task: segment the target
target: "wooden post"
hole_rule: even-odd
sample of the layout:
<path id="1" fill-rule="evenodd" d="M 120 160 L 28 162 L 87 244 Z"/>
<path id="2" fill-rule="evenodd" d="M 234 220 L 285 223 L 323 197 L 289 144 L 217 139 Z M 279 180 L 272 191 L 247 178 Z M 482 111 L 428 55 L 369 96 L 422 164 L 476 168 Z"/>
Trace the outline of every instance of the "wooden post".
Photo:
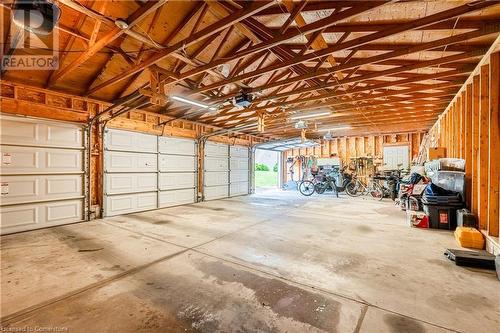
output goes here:
<path id="1" fill-rule="evenodd" d="M 488 234 L 495 237 L 499 236 L 499 187 L 500 165 L 500 114 L 499 110 L 500 104 L 500 51 L 490 55 L 490 75 L 489 96 L 490 100 L 489 105 L 489 169 L 488 186 L 489 190 L 488 209 Z"/>
<path id="2" fill-rule="evenodd" d="M 458 97 L 456 103 L 454 103 L 453 110 L 451 116 L 452 116 L 450 120 L 451 124 L 452 133 L 451 134 L 451 143 L 452 157 L 460 157 L 458 156 L 459 146 L 459 141 L 457 140 L 458 136 L 458 128 L 459 124 L 457 114 L 458 114 L 461 107 L 461 97 Z"/>
<path id="3" fill-rule="evenodd" d="M 465 106 L 462 113 L 462 125 L 463 123 L 462 132 L 462 158 L 465 158 L 466 164 L 466 206 L 471 209 L 472 171 L 472 83 L 467 85 L 466 90 Z"/>
<path id="4" fill-rule="evenodd" d="M 478 200 L 479 194 L 478 183 L 479 185 L 478 179 L 479 175 L 478 168 L 479 163 L 478 159 L 479 145 L 479 122 L 480 90 L 480 75 L 475 75 L 473 79 L 472 106 L 472 165 L 471 171 L 472 177 L 471 200 L 471 212 L 477 216 L 478 212 Z"/>
<path id="5" fill-rule="evenodd" d="M 479 192 L 478 201 L 478 217 L 480 230 L 481 229 L 487 230 L 488 181 L 487 182 L 488 173 L 488 167 L 489 155 L 488 147 L 489 141 L 488 139 L 489 131 L 489 65 L 485 65 L 481 67 L 480 80 L 480 98 L 479 121 L 479 132 L 478 171 Z"/>
<path id="6" fill-rule="evenodd" d="M 466 157 L 466 116 L 467 112 L 470 112 L 467 94 L 466 95 L 467 86 L 466 90 L 462 91 L 461 98 L 462 96 L 462 103 L 460 111 L 459 120 L 460 118 L 460 125 L 458 133 L 458 139 L 460 143 L 459 152 L 459 154 L 460 158 L 465 159 Z"/>

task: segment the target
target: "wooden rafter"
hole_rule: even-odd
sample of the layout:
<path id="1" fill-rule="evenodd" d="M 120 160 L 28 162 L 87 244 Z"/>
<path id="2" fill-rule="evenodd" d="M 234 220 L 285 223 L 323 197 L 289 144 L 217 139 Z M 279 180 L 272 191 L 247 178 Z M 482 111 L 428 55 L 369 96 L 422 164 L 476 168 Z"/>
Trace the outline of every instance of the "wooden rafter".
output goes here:
<path id="1" fill-rule="evenodd" d="M 345 122 L 352 126 L 352 133 L 364 133 L 369 126 L 372 133 L 403 127 L 402 118 L 410 119 L 425 131 L 437 117 L 500 33 L 500 3 L 496 1 L 437 2 L 431 15 L 426 16 L 416 1 L 326 0 L 239 1 L 229 0 L 181 1 L 114 2 L 112 12 L 107 1 L 92 1 L 57 0 L 63 12 L 57 28 L 61 33 L 60 58 L 61 68 L 56 71 L 34 72 L 24 77 L 17 71 L 4 72 L 1 80 L 31 80 L 34 85 L 69 92 L 109 101 L 149 85 L 148 78 L 155 77 L 155 84 L 162 93 L 182 95 L 219 108 L 217 112 L 206 113 L 174 100 L 147 110 L 228 128 L 245 125 L 245 131 L 268 137 L 285 137 L 301 134 L 294 127 L 289 115 L 323 108 L 332 111 L 332 115 L 312 122 L 310 133 L 314 138 L 314 127 Z M 233 106 L 232 101 L 242 90 L 253 95 L 252 105 L 244 109 Z M 124 20 L 133 25 L 145 20 L 139 27 L 117 30 L 114 13 L 130 13 Z M 257 119 L 265 118 L 266 127 L 258 132 Z M 19 49 L 15 55 L 28 53 Z M 224 76 L 219 69 L 224 63 Z M 1 3 L 9 11 L 11 7 Z M 383 124 L 389 120 L 393 125 Z"/>
<path id="2" fill-rule="evenodd" d="M 238 22 L 272 5 L 274 1 L 256 1 L 258 2 L 253 2 L 245 8 L 233 14 L 228 16 L 221 20 L 186 38 L 167 48 L 137 65 L 131 68 L 125 72 L 92 88 L 88 93 L 91 94 L 107 86 L 123 80 L 160 61 L 169 56 L 176 51 L 195 43 L 223 30 L 237 22 Z"/>
<path id="3" fill-rule="evenodd" d="M 129 16 L 127 20 L 128 27 L 124 29 L 116 26 L 105 34 L 96 42 L 92 45 L 89 45 L 88 49 L 84 52 L 71 63 L 54 74 L 51 78 L 48 84 L 49 87 L 55 83 L 59 79 L 63 77 L 92 57 L 95 54 L 122 35 L 126 30 L 130 30 L 147 16 L 165 4 L 169 0 L 159 0 L 155 2 L 151 1 L 142 6 Z"/>

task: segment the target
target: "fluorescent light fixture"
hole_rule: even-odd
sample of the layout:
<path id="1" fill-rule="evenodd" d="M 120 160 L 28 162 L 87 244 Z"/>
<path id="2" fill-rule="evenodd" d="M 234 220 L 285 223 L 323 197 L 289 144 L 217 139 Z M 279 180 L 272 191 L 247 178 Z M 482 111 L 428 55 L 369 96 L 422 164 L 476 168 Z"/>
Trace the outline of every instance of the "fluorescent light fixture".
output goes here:
<path id="1" fill-rule="evenodd" d="M 191 100 L 178 96 L 171 96 L 171 99 L 184 103 L 200 107 L 204 109 L 208 109 L 212 111 L 217 111 L 217 109 L 216 107 L 207 105 L 203 103 Z"/>
<path id="2" fill-rule="evenodd" d="M 326 116 L 331 114 L 331 112 L 323 112 L 321 113 L 308 114 L 304 115 L 292 116 L 290 119 L 294 120 L 301 119 L 317 117 Z"/>
<path id="3" fill-rule="evenodd" d="M 352 127 L 350 126 L 342 126 L 338 127 L 328 128 L 318 129 L 318 131 L 322 132 L 326 131 L 326 132 L 330 131 L 343 130 L 348 129 L 352 129 Z"/>

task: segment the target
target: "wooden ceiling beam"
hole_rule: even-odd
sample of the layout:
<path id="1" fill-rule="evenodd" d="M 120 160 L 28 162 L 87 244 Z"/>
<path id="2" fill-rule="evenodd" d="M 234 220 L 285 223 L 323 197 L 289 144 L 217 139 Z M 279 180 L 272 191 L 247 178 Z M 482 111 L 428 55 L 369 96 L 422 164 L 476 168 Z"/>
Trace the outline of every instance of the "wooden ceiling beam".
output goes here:
<path id="1" fill-rule="evenodd" d="M 205 28 L 170 46 L 164 49 L 137 65 L 130 68 L 123 73 L 100 84 L 92 88 L 89 93 L 90 95 L 103 88 L 121 81 L 151 66 L 171 55 L 175 52 L 179 50 L 202 40 L 222 31 L 228 27 L 238 22 L 259 12 L 259 11 L 269 7 L 275 2 L 271 0 L 256 1 L 251 3 L 246 7 Z"/>
<path id="2" fill-rule="evenodd" d="M 439 80 L 440 78 L 444 78 L 460 74 L 469 73 L 474 69 L 472 67 L 467 70 L 452 70 L 438 73 L 418 75 L 413 77 L 408 78 L 394 81 L 386 81 L 382 83 L 360 87 L 337 93 L 329 95 L 332 97 L 347 95 L 354 93 L 359 92 L 376 89 L 386 88 L 399 86 L 408 83 L 415 83 L 420 81 L 431 80 Z M 313 91 L 309 88 L 305 88 L 298 91 L 292 91 L 288 92 L 260 98 L 255 101 L 257 103 L 268 100 L 279 98 L 283 98 L 293 96 L 303 92 Z M 341 84 L 336 83 L 330 86 L 334 87 Z"/>
<path id="3" fill-rule="evenodd" d="M 379 2 L 380 4 L 384 4 L 384 1 L 359 0 L 351 1 L 335 1 L 329 0 L 327 1 L 311 1 L 306 4 L 302 10 L 302 12 L 313 12 L 327 10 L 339 10 L 351 7 L 358 6 L 366 5 L 368 3 Z M 269 8 L 258 13 L 256 16 L 279 15 L 284 15 L 284 10 L 280 7 L 280 3 L 275 6 Z"/>
<path id="4" fill-rule="evenodd" d="M 412 22 L 412 20 L 400 20 L 396 22 L 392 21 L 392 23 L 372 21 L 371 20 L 367 22 L 345 23 L 341 23 L 325 28 L 324 33 L 344 33 L 348 32 L 352 33 L 361 32 L 375 32 L 405 24 Z M 442 30 L 457 30 L 480 29 L 485 24 L 495 23 L 499 18 L 494 17 L 492 18 L 480 19 L 476 17 L 470 18 L 462 16 L 458 22 L 454 19 L 447 20 L 430 25 L 417 28 L 415 30 L 425 31 Z M 278 28 L 272 26 L 271 30 L 276 33 L 280 30 Z"/>
<path id="5" fill-rule="evenodd" d="M 444 103 L 443 101 L 442 103 L 434 105 L 412 107 L 406 106 L 379 108 L 372 108 L 368 106 L 344 112 L 336 112 L 330 116 L 317 119 L 309 119 L 310 122 L 320 122 L 324 124 L 328 124 L 340 121 L 359 121 L 361 116 L 372 117 L 381 119 L 385 116 L 404 114 L 424 113 L 428 111 L 442 112 L 442 107 Z M 279 121 L 269 122 L 271 124 L 284 122 L 281 118 Z M 290 117 L 294 115 L 289 115 Z"/>
<path id="6" fill-rule="evenodd" d="M 49 81 L 48 87 L 52 86 L 56 81 L 63 77 L 82 64 L 110 43 L 132 28 L 150 14 L 165 4 L 169 0 L 160 0 L 156 1 L 150 1 L 146 4 L 140 7 L 127 18 L 128 27 L 126 29 L 122 29 L 116 26 L 105 34 L 94 44 L 89 46 L 86 51 L 80 54 L 75 60 L 65 67 L 55 72 Z"/>
<path id="7" fill-rule="evenodd" d="M 283 117 L 287 112 L 309 110 L 321 108 L 327 108 L 336 107 L 333 109 L 342 108 L 346 104 L 362 102 L 369 103 L 369 105 L 378 105 L 390 103 L 394 101 L 404 102 L 407 101 L 420 100 L 424 103 L 424 99 L 447 96 L 446 97 L 454 96 L 456 89 L 447 90 L 435 93 L 416 93 L 415 87 L 410 90 L 406 89 L 405 90 L 387 91 L 376 95 L 372 94 L 367 94 L 348 100 L 338 100 L 328 101 L 320 103 L 316 102 L 311 105 L 307 105 L 279 112 L 274 111 L 269 113 L 268 114 L 274 117 Z M 242 121 L 248 120 L 255 117 L 255 110 L 253 114 L 241 117 L 241 112 L 233 115 L 228 119 L 224 120 L 233 120 L 238 119 Z M 437 85 L 426 85 L 426 90 L 428 90 L 430 86 L 434 86 L 434 89 L 441 89 L 450 85 L 446 84 L 441 84 Z M 391 100 L 388 98 L 402 94 L 411 94 L 411 96 L 405 97 L 401 97 Z M 362 103 L 354 106 L 353 108 L 362 107 Z M 385 100 L 378 100 L 381 96 Z M 451 84 L 451 87 L 455 87 L 455 84 Z"/>
<path id="8" fill-rule="evenodd" d="M 398 133 L 408 130 L 408 121 L 394 119 L 389 124 L 386 122 L 368 122 L 352 126 L 349 129 L 333 131 L 336 136 L 350 136 L 348 137 L 356 136 L 375 135 Z M 286 127 L 279 127 L 271 131 L 265 131 L 262 133 L 270 136 L 275 136 L 281 134 L 280 137 L 287 135 L 295 137 L 300 137 L 302 131 L 288 126 Z M 423 131 L 427 130 L 432 123 L 436 121 L 437 116 L 431 116 L 422 118 L 408 120 L 417 123 L 411 130 L 415 132 Z M 312 139 L 319 139 L 323 137 L 326 132 L 324 131 L 318 131 L 314 129 L 308 129 L 306 132 L 306 137 Z M 250 135 L 259 135 L 261 133 L 255 130 L 248 130 L 244 132 Z"/>
<path id="9" fill-rule="evenodd" d="M 425 114 L 420 115 L 412 113 L 406 113 L 402 115 L 394 115 L 388 114 L 384 116 L 374 117 L 357 114 L 350 118 L 340 119 L 335 119 L 329 122 L 320 121 L 317 123 L 312 123 L 310 128 L 315 128 L 312 126 L 320 126 L 324 128 L 332 126 L 348 125 L 352 126 L 361 125 L 361 126 L 376 122 L 380 124 L 389 123 L 407 118 L 406 120 L 412 122 L 412 124 L 418 125 L 419 119 L 430 117 L 434 119 L 438 117 L 438 116 L 443 110 L 427 109 Z M 266 132 L 269 134 L 273 132 L 287 128 L 294 129 L 294 122 L 281 123 L 271 124 L 266 126 Z"/>
<path id="10" fill-rule="evenodd" d="M 397 50 L 403 48 L 407 48 L 414 47 L 420 44 L 414 43 L 371 43 L 358 46 L 352 51 L 392 51 Z M 436 47 L 436 48 L 425 50 L 431 52 L 463 52 L 470 51 L 475 49 L 484 48 L 488 48 L 490 45 L 490 43 L 478 42 L 480 43 L 458 43 L 446 46 Z M 306 44 L 284 44 L 289 48 L 294 51 L 300 52 L 304 52 L 308 45 Z M 328 46 L 329 47 L 335 44 L 329 43 Z M 310 61 L 312 62 L 316 61 L 316 59 Z M 335 57 L 337 58 L 342 59 L 341 57 Z"/>
<path id="11" fill-rule="evenodd" d="M 274 37 L 269 31 L 267 27 L 256 20 L 252 18 L 248 18 L 243 21 L 235 25 L 236 27 L 243 35 L 257 43 L 268 41 Z M 269 49 L 281 62 L 288 58 L 296 56 L 294 52 L 279 45 Z M 233 9 L 229 4 L 225 3 L 225 6 L 216 2 L 210 2 L 210 6 L 216 16 L 226 15 L 230 9 L 226 9 L 226 7 Z M 290 69 L 298 75 L 306 73 L 307 69 L 302 65 L 291 66 Z M 317 85 L 321 83 L 316 80 L 311 80 L 314 81 L 307 84 L 311 85 Z M 267 53 L 262 61 L 264 62 L 269 55 L 269 53 Z M 251 82 L 246 83 L 244 88 L 247 89 L 246 85 L 250 84 Z M 239 92 L 241 87 L 237 87 Z M 238 85 L 238 81 L 234 83 Z"/>
<path id="12" fill-rule="evenodd" d="M 416 62 L 412 65 L 402 66 L 380 71 L 374 71 L 370 74 L 366 74 L 345 79 L 339 82 L 346 83 L 352 83 L 383 76 L 387 76 L 427 67 L 438 66 L 442 64 L 451 63 L 465 59 L 472 58 L 478 56 L 480 56 L 486 52 L 486 49 L 481 49 L 479 50 L 473 51 L 455 55 L 420 62 Z M 298 76 L 271 83 L 266 86 L 261 86 L 250 89 L 250 92 L 272 89 L 284 85 L 289 85 L 294 82 L 301 81 L 311 75 L 329 75 L 330 71 L 324 70 L 326 71 L 317 71 L 316 74 L 307 74 L 303 76 Z M 371 58 L 361 59 L 361 62 L 369 62 Z"/>
<path id="13" fill-rule="evenodd" d="M 116 53 L 120 54 L 125 61 L 131 65 L 135 64 L 141 60 L 144 54 L 144 48 L 146 44 L 142 42 L 136 58 L 132 62 L 131 59 L 119 46 Z M 103 74 L 109 63 L 113 59 L 113 55 L 109 55 L 107 59 L 101 67 L 92 78 L 87 85 L 86 94 L 91 87 L 99 78 Z M 147 31 L 148 36 L 154 27 L 157 23 L 160 17 L 162 6 L 159 10 L 155 11 L 152 19 Z M 128 88 L 126 87 L 121 91 L 120 91 L 115 94 L 115 98 L 121 97 L 124 91 Z M 95 22 L 97 27 L 98 22 L 100 27 L 101 20 Z"/>
<path id="14" fill-rule="evenodd" d="M 175 27 L 173 31 L 164 38 L 159 44 L 166 46 L 177 36 L 182 29 L 190 23 L 190 22 L 203 7 L 203 2 L 196 2 L 195 6 L 191 10 L 187 16 Z M 116 96 L 122 97 L 130 92 L 130 87 L 133 87 L 141 75 L 141 72 L 137 72 L 137 73 L 130 77 L 127 84 L 124 85 L 124 89 Z M 138 55 L 138 63 L 144 59 L 145 55 L 145 51 L 141 46 L 141 50 Z M 87 86 L 86 95 L 89 95 L 90 90 L 96 83 L 96 81 L 93 81 L 88 88 Z M 159 11 L 154 14 L 156 15 Z"/>
<path id="15" fill-rule="evenodd" d="M 335 24 L 337 21 L 349 18 L 360 14 L 361 13 L 377 7 L 390 1 L 369 1 L 364 4 L 353 8 L 347 9 L 334 15 L 309 24 L 305 26 L 299 31 L 295 29 L 291 30 L 268 41 L 257 44 L 233 55 L 225 57 L 223 60 L 215 61 L 203 66 L 201 66 L 185 73 L 181 76 L 181 80 L 197 75 L 207 70 L 227 62 L 241 58 L 259 51 L 265 50 L 281 44 L 302 34 L 308 34 L 322 29 L 325 27 Z M 178 81 L 170 81 L 169 84 L 173 84 Z"/>
<path id="16" fill-rule="evenodd" d="M 285 22 L 279 30 L 278 34 L 281 34 L 285 32 L 290 26 L 292 24 L 296 21 L 304 7 L 307 5 L 307 0 L 303 0 L 300 2 L 295 6 L 292 4 L 291 8 L 288 3 L 287 5 L 285 2 L 285 7 L 286 7 L 290 14 Z"/>
<path id="17" fill-rule="evenodd" d="M 404 114 L 393 114 L 389 113 L 383 116 L 371 117 L 361 115 L 354 118 L 340 119 L 336 119 L 330 122 L 320 122 L 316 124 L 312 123 L 309 127 L 308 131 L 317 132 L 316 127 L 318 129 L 331 127 L 348 125 L 354 128 L 372 125 L 381 125 L 389 123 L 393 124 L 402 122 L 413 123 L 417 123 L 423 121 L 433 120 L 437 119 L 442 110 L 430 110 L 423 114 L 414 114 L 406 111 Z M 274 125 L 266 126 L 266 130 L 265 133 L 270 134 L 270 132 L 287 128 L 294 129 L 294 122 L 289 122 L 287 123 L 282 123 Z"/>
<path id="18" fill-rule="evenodd" d="M 329 74 L 333 72 L 351 68 L 366 64 L 374 63 L 392 58 L 406 55 L 454 43 L 459 43 L 466 40 L 490 34 L 500 32 L 500 24 L 498 23 L 490 25 L 485 25 L 482 29 L 458 35 L 443 38 L 429 42 L 420 44 L 409 48 L 404 48 L 390 52 L 362 59 L 356 62 L 351 61 L 341 65 L 336 66 L 331 69 L 322 69 L 305 75 L 300 78 L 304 79 Z M 331 53 L 351 47 L 355 49 L 356 45 L 366 44 L 366 43 L 401 32 L 399 29 L 389 29 L 389 31 L 384 31 L 370 35 L 357 38 L 331 47 L 284 62 L 273 66 L 269 66 L 260 70 L 223 80 L 199 89 L 194 92 L 202 92 L 207 90 L 214 89 L 221 85 L 265 74 L 270 71 L 288 67 L 295 64 L 325 56 Z M 429 16 L 414 22 L 420 21 L 420 24 L 427 22 L 433 16 Z M 372 35 L 374 39 L 366 38 Z M 443 15 L 439 15 L 434 18 L 439 18 Z M 453 11 L 449 9 L 447 12 Z"/>
<path id="19" fill-rule="evenodd" d="M 254 29 L 256 29 L 255 33 L 257 33 L 262 41 L 264 42 L 273 38 L 273 35 L 268 31 L 267 27 L 262 24 L 253 18 L 249 18 L 244 21 L 244 25 L 248 25 Z M 297 56 L 297 54 L 281 45 L 270 48 L 269 50 L 278 57 L 279 61 L 284 61 L 288 58 Z M 291 71 L 298 75 L 306 74 L 308 70 L 303 64 L 298 64 L 290 67 Z M 316 86 L 321 83 L 314 79 L 307 83 L 310 86 Z"/>
<path id="20" fill-rule="evenodd" d="M 429 94 L 425 97 L 431 97 L 436 99 L 432 101 L 415 99 L 406 97 L 404 98 L 390 96 L 385 98 L 383 101 L 377 100 L 371 100 L 369 106 L 378 107 L 388 107 L 396 105 L 405 106 L 426 106 L 441 103 L 441 99 L 449 100 L 450 96 L 449 92 L 441 93 Z M 230 112 L 222 110 L 215 115 L 205 116 L 201 117 L 205 121 L 211 122 L 220 120 L 219 117 L 226 117 L 225 120 L 234 119 L 241 115 L 243 113 L 237 109 Z M 345 104 L 337 105 L 334 109 L 335 112 L 352 110 L 357 110 L 360 106 L 349 103 L 349 101 L 343 101 Z M 267 114 L 271 116 L 277 116 L 276 110 Z M 248 119 L 254 117 L 253 113 Z"/>
<path id="21" fill-rule="evenodd" d="M 319 126 L 326 127 L 340 124 L 347 125 L 360 125 L 377 121 L 388 122 L 394 120 L 399 120 L 406 117 L 408 121 L 413 120 L 417 121 L 421 118 L 424 118 L 429 116 L 436 117 L 442 112 L 442 109 L 434 108 L 419 108 L 421 109 L 409 110 L 404 110 L 390 109 L 384 111 L 384 114 L 375 114 L 367 112 L 361 112 L 347 116 L 333 118 L 329 120 L 321 119 L 310 122 L 310 127 L 315 126 Z M 281 122 L 267 123 L 266 126 L 266 132 L 286 128 L 293 128 L 295 121 L 287 120 L 286 122 L 280 121 Z"/>
<path id="22" fill-rule="evenodd" d="M 366 73 L 358 76 L 347 78 L 343 80 L 330 83 L 325 83 L 324 87 L 332 88 L 343 84 L 359 82 L 374 78 L 386 76 L 403 72 L 406 72 L 422 68 L 438 65 L 442 63 L 451 62 L 470 57 L 472 53 L 465 53 L 465 54 L 450 56 L 421 62 L 408 66 L 403 66 L 381 71 L 375 71 L 370 74 Z M 265 97 L 257 98 L 253 104 L 257 103 L 261 100 L 269 100 L 275 98 L 271 94 Z M 273 107 L 278 107 L 287 106 L 294 103 L 292 102 L 283 102 L 279 103 L 272 104 Z M 282 81 L 278 81 L 274 83 L 271 83 L 266 87 L 271 88 L 282 85 Z M 286 80 L 288 85 L 299 80 L 290 79 Z M 464 72 L 468 71 L 470 69 L 465 67 Z M 254 109 L 253 105 L 252 107 L 248 109 Z M 275 83 L 280 82 L 280 85 Z"/>

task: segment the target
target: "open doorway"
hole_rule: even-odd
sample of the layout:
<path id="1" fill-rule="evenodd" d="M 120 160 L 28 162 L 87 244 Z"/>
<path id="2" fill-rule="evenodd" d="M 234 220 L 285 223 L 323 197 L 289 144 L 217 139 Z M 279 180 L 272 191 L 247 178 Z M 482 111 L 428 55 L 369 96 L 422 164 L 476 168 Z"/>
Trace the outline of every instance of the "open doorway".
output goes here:
<path id="1" fill-rule="evenodd" d="M 279 152 L 261 149 L 257 149 L 255 153 L 255 162 L 254 166 L 255 174 L 255 187 L 257 191 L 261 190 L 272 189 L 277 189 L 279 182 Z"/>

